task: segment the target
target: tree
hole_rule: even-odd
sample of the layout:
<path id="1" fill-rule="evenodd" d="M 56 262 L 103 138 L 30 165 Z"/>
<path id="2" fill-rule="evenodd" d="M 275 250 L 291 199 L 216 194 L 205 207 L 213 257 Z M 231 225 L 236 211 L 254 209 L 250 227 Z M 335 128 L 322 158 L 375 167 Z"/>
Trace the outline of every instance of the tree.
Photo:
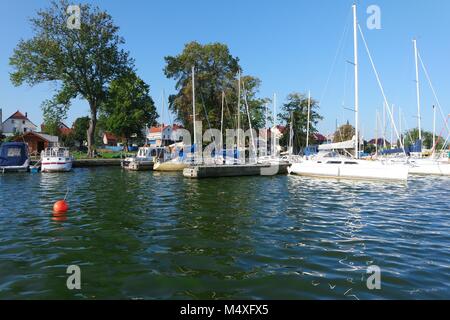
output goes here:
<path id="1" fill-rule="evenodd" d="M 153 101 L 149 94 L 150 89 L 148 85 L 134 73 L 129 74 L 111 82 L 107 101 L 102 108 L 102 112 L 105 116 L 105 121 L 106 129 L 119 137 L 124 137 L 126 144 L 126 151 L 128 151 L 129 140 L 134 136 L 142 139 L 144 127 L 153 126 L 156 122 L 158 115 Z"/>
<path id="2" fill-rule="evenodd" d="M 68 27 L 68 15 L 66 11 L 69 4 L 66 0 L 60 0 L 59 2 L 53 1 L 48 9 L 37 11 L 37 17 L 30 19 L 34 33 L 34 37 L 26 41 L 21 40 L 14 51 L 9 64 L 15 69 L 11 74 L 11 82 L 17 86 L 27 83 L 31 86 L 48 81 L 57 83 L 57 89 L 54 99 L 56 103 L 68 104 L 69 101 L 79 96 L 87 100 L 90 107 L 90 123 L 88 131 L 88 156 L 94 156 L 94 136 L 96 125 L 98 108 L 104 101 L 106 97 L 108 84 L 133 67 L 134 63 L 127 52 L 119 47 L 125 42 L 118 34 L 119 29 L 113 22 L 112 18 L 108 13 L 88 4 L 80 4 L 81 19 L 80 29 L 73 29 Z"/>
<path id="3" fill-rule="evenodd" d="M 334 137 L 333 142 L 336 143 L 352 140 L 355 135 L 355 128 L 347 122 L 347 123 L 338 128 L 338 130 L 334 133 Z"/>
<path id="4" fill-rule="evenodd" d="M 236 122 L 238 94 L 238 82 L 236 76 L 242 69 L 239 65 L 239 59 L 231 55 L 229 49 L 225 44 L 217 43 L 202 45 L 197 42 L 191 42 L 186 44 L 183 51 L 178 55 L 165 57 L 166 65 L 164 71 L 166 78 L 175 79 L 177 94 L 169 96 L 169 107 L 176 115 L 177 119 L 189 130 L 193 129 L 192 104 L 192 67 L 195 67 L 196 109 L 196 120 L 201 121 L 207 121 L 210 128 L 220 128 L 221 118 L 222 92 L 225 92 L 224 128 L 236 128 Z M 261 125 L 261 119 L 258 115 L 264 107 L 264 100 L 255 98 L 261 80 L 247 75 L 242 77 L 242 83 L 247 93 L 247 97 L 250 114 L 257 119 L 252 119 L 252 125 L 256 128 Z M 244 96 L 241 96 L 241 112 L 245 111 Z M 241 114 L 242 127 L 249 121 Z M 241 90 L 242 95 L 245 90 Z"/>
<path id="5" fill-rule="evenodd" d="M 78 118 L 74 121 L 72 133 L 73 134 L 73 138 L 79 145 L 81 147 L 83 146 L 85 141 L 87 141 L 87 133 L 89 126 L 90 120 L 88 116 L 84 116 L 86 117 L 82 117 Z"/>
<path id="6" fill-rule="evenodd" d="M 66 119 L 67 115 L 67 111 L 69 107 L 68 105 L 58 104 L 57 102 L 50 100 L 46 100 L 41 104 L 41 108 L 43 112 L 44 128 L 45 133 L 55 136 L 61 137 L 60 132 L 60 124 Z"/>
<path id="7" fill-rule="evenodd" d="M 307 95 L 299 93 L 290 93 L 287 98 L 287 102 L 283 105 L 282 110 L 278 117 L 286 126 L 286 131 L 281 139 L 280 143 L 283 145 L 288 145 L 290 131 L 291 119 L 293 119 L 293 150 L 296 154 L 306 146 L 307 127 L 308 119 L 308 106 L 309 100 Z M 319 106 L 317 101 L 311 98 L 310 111 L 310 118 L 309 139 L 310 143 L 314 143 L 313 135 L 318 132 L 317 127 L 318 122 L 324 118 L 318 113 Z"/>
<path id="8" fill-rule="evenodd" d="M 404 144 L 405 146 L 409 146 L 414 145 L 419 138 L 419 132 L 418 128 L 415 128 L 405 132 L 404 137 Z M 433 133 L 431 132 L 422 130 L 422 139 L 423 143 L 422 144 L 424 148 L 431 149 L 433 148 Z M 438 150 L 442 149 L 443 145 L 445 142 L 445 138 L 443 138 L 438 135 L 436 135 L 436 141 L 437 145 L 436 150 Z"/>

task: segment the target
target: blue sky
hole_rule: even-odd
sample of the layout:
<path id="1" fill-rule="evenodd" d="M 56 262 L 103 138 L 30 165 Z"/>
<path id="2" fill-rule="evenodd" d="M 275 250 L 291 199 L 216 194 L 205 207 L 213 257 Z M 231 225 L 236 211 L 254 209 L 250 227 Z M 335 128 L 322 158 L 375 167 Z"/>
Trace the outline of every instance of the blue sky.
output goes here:
<path id="1" fill-rule="evenodd" d="M 139 75 L 151 86 L 151 93 L 160 111 L 162 89 L 168 94 L 174 92 L 174 82 L 163 75 L 164 56 L 178 54 L 186 43 L 193 40 L 203 43 L 222 42 L 228 45 L 233 55 L 239 57 L 245 73 L 259 77 L 262 81 L 260 97 L 270 97 L 276 92 L 280 104 L 290 92 L 311 92 L 313 97 L 321 100 L 321 112 L 325 118 L 318 128 L 325 134 L 334 131 L 336 120 L 341 123 L 347 120 L 354 121 L 354 113 L 341 107 L 353 107 L 353 67 L 345 61 L 353 59 L 353 48 L 351 24 L 351 0 L 251 0 L 243 1 L 233 0 L 223 1 L 201 0 L 167 0 L 137 1 L 99 0 L 89 1 L 108 11 L 120 27 L 120 33 L 126 40 L 125 47 L 135 59 Z M 375 0 L 371 1 L 361 0 L 358 4 L 358 16 L 383 83 L 389 102 L 402 108 L 408 128 L 416 126 L 415 78 L 412 39 L 417 37 L 420 52 L 426 64 L 445 113 L 449 114 L 450 92 L 447 88 L 450 75 L 450 18 L 450 1 L 444 0 Z M 5 118 L 18 109 L 29 114 L 30 119 L 39 125 L 42 121 L 41 102 L 53 95 L 53 84 L 44 84 L 31 88 L 27 86 L 14 87 L 9 80 L 10 67 L 7 62 L 20 38 L 28 39 L 32 34 L 28 20 L 38 9 L 48 7 L 48 0 L 1 0 L 0 7 L 0 104 Z M 360 100 L 362 135 L 373 138 L 375 130 L 375 113 L 377 108 L 381 110 L 383 101 L 363 45 L 360 39 Z M 435 102 L 422 72 L 421 80 L 423 115 L 423 127 L 432 130 L 432 106 Z M 368 30 L 366 26 L 367 6 L 377 4 L 381 9 L 382 30 Z M 83 101 L 75 101 L 69 113 L 67 122 L 69 126 L 75 118 L 88 114 L 88 105 Z M 339 43 L 346 27 L 350 28 L 346 34 L 333 71 L 329 76 Z M 443 128 L 443 122 L 438 117 L 438 129 Z"/>

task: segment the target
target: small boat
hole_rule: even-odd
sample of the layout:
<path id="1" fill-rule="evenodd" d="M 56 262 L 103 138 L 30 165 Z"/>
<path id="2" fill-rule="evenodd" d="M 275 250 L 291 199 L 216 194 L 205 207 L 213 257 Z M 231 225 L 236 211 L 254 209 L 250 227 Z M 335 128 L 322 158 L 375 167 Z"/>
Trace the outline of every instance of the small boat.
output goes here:
<path id="1" fill-rule="evenodd" d="M 73 158 L 70 153 L 69 149 L 61 147 L 51 147 L 45 149 L 41 154 L 41 172 L 68 172 L 72 170 Z"/>
<path id="2" fill-rule="evenodd" d="M 24 172 L 28 171 L 30 163 L 28 148 L 26 144 L 22 142 L 12 142 L 8 143 L 3 143 L 0 148 L 0 172 Z"/>
<path id="3" fill-rule="evenodd" d="M 136 156 L 134 157 L 128 157 L 124 159 L 121 163 L 122 168 L 132 171 L 142 171 L 153 170 L 155 162 L 155 158 L 157 157 L 159 150 L 163 150 L 163 148 L 144 147 L 140 147 Z"/>
<path id="4" fill-rule="evenodd" d="M 189 167 L 189 163 L 185 161 L 184 161 L 180 158 L 178 157 L 173 159 L 161 162 L 162 161 L 157 161 L 154 166 L 154 170 L 157 171 L 173 172 L 178 171 L 182 171 L 186 168 Z"/>

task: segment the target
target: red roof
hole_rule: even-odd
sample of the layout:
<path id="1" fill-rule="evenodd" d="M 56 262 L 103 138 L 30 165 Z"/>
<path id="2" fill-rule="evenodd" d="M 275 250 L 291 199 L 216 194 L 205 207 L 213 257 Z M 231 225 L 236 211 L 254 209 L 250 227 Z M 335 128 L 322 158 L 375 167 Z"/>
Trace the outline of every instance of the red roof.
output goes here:
<path id="1" fill-rule="evenodd" d="M 149 132 L 152 133 L 160 133 L 161 131 L 161 126 L 163 125 L 158 125 L 160 126 L 156 126 L 149 128 Z M 173 131 L 184 128 L 182 126 L 177 124 L 173 124 L 172 127 Z M 170 126 L 168 125 L 164 125 L 163 123 L 164 129 L 164 130 Z"/>
<path id="2" fill-rule="evenodd" d="M 104 132 L 104 135 L 108 141 L 117 141 L 118 139 L 113 133 L 109 132 Z"/>
<path id="3" fill-rule="evenodd" d="M 28 120 L 28 118 L 19 111 L 16 111 L 14 114 L 9 117 L 9 119 L 15 119 L 24 120 Z"/>

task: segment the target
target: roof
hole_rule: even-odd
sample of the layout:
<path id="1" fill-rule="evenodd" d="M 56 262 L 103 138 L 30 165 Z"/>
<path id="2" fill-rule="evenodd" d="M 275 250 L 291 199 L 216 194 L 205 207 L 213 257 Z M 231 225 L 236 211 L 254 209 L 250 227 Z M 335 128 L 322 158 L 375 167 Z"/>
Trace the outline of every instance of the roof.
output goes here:
<path id="1" fill-rule="evenodd" d="M 3 122 L 5 122 L 10 119 L 23 120 L 29 121 L 31 123 L 36 126 L 35 124 L 24 115 L 18 110 L 14 113 L 8 118 Z"/>
<path id="2" fill-rule="evenodd" d="M 24 139 L 27 136 L 33 135 L 38 137 L 49 142 L 53 143 L 57 143 L 59 142 L 59 138 L 56 136 L 48 135 L 48 134 L 33 132 L 31 131 L 19 136 L 14 140 L 19 141 L 20 141 Z"/>
<path id="3" fill-rule="evenodd" d="M 104 132 L 104 138 L 105 136 L 107 140 L 117 141 L 118 139 L 113 133 L 109 132 Z"/>
<path id="4" fill-rule="evenodd" d="M 313 135 L 316 140 L 321 141 L 325 141 L 328 139 L 325 136 L 319 133 L 316 133 Z"/>
<path id="5" fill-rule="evenodd" d="M 161 131 L 161 126 L 163 125 L 164 126 L 164 130 L 170 127 L 169 125 L 165 125 L 164 124 L 157 126 L 156 126 L 149 128 L 149 133 L 160 133 Z M 183 129 L 183 126 L 177 124 L 173 124 L 172 127 L 172 131 L 175 131 L 179 129 Z"/>
<path id="6" fill-rule="evenodd" d="M 61 134 L 66 136 L 69 135 L 72 131 L 72 129 L 66 126 L 64 123 L 60 122 L 58 126 L 58 129 Z M 42 124 L 41 127 L 41 132 L 47 131 L 44 129 L 46 128 L 45 124 Z"/>

